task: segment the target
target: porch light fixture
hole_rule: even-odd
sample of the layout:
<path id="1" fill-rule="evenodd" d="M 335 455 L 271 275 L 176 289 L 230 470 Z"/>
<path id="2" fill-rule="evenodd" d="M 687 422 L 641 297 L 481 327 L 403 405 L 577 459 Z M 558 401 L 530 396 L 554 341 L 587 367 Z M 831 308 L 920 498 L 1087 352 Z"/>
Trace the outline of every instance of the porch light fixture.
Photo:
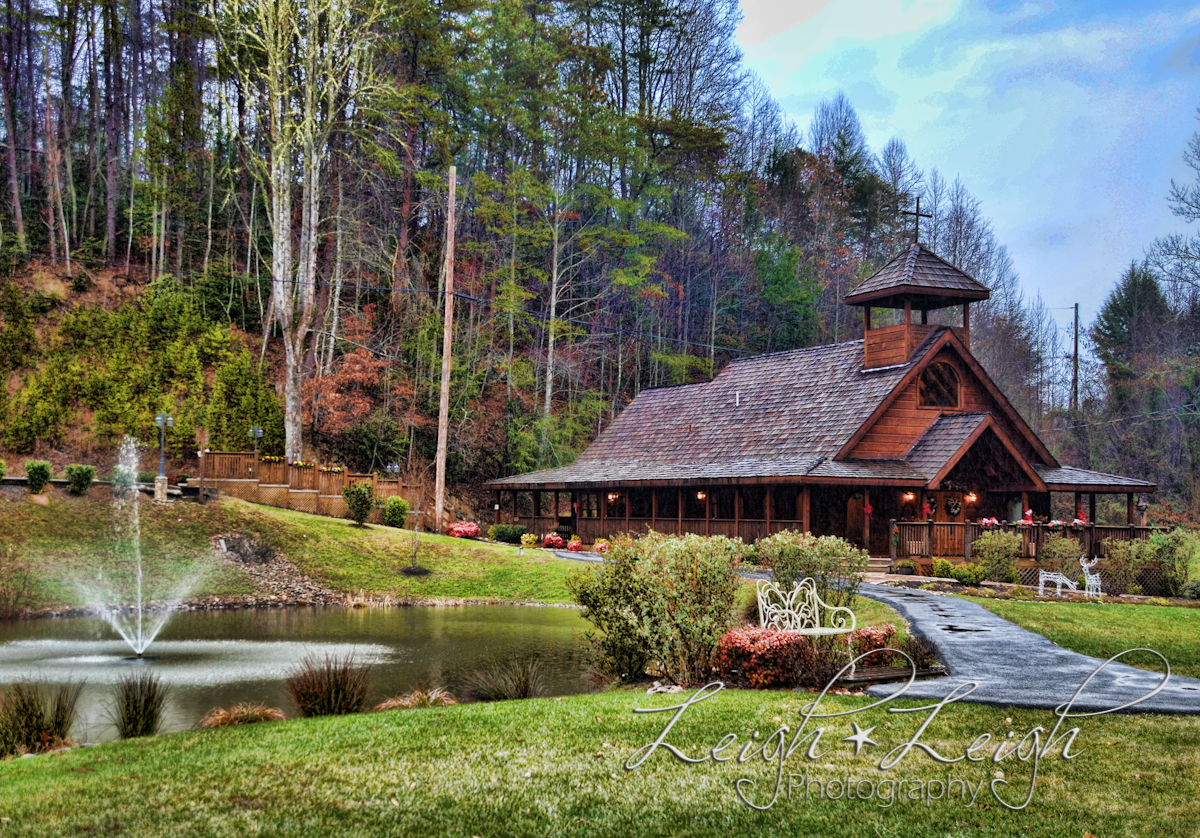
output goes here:
<path id="1" fill-rule="evenodd" d="M 612 492 L 607 494 L 607 499 L 609 503 L 615 502 L 619 497 L 619 493 Z"/>
<path id="2" fill-rule="evenodd" d="M 1148 508 L 1149 504 L 1145 497 L 1139 497 L 1136 507 L 1139 513 L 1144 513 Z"/>
<path id="3" fill-rule="evenodd" d="M 705 500 L 707 496 L 704 491 L 699 491 L 695 494 L 698 500 Z"/>
<path id="4" fill-rule="evenodd" d="M 977 499 L 976 493 L 967 493 L 964 499 L 968 504 L 972 504 L 976 503 Z"/>
<path id="5" fill-rule="evenodd" d="M 915 500 L 915 494 L 912 492 L 906 492 L 902 494 L 902 499 L 906 502 L 911 502 Z"/>

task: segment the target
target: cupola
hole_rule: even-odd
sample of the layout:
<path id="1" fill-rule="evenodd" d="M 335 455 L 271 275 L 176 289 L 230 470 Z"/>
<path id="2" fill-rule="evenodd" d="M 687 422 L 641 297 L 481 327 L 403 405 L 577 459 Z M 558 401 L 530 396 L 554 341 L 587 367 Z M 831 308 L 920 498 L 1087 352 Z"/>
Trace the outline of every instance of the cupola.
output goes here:
<path id="1" fill-rule="evenodd" d="M 904 363 L 931 332 L 939 327 L 928 323 L 928 311 L 962 305 L 961 325 L 951 327 L 969 349 L 970 343 L 969 303 L 989 299 L 991 290 L 916 242 L 906 250 L 899 254 L 858 286 L 845 299 L 845 304 L 864 308 L 864 368 L 870 369 Z M 872 327 L 871 308 L 889 308 L 904 311 L 903 322 L 895 325 Z M 914 316 L 919 311 L 919 323 Z"/>

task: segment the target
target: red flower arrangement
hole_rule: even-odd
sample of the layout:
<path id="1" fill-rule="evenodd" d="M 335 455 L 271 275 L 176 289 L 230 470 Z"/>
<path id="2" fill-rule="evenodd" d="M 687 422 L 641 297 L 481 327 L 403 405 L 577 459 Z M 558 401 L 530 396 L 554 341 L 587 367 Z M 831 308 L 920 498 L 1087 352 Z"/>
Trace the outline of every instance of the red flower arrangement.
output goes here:
<path id="1" fill-rule="evenodd" d="M 573 538 L 566 545 L 568 550 L 574 552 L 581 552 L 583 549 L 583 545 L 581 539 L 577 538 Z"/>
<path id="2" fill-rule="evenodd" d="M 292 467 L 300 469 L 310 469 L 316 467 L 316 464 L 312 462 L 300 461 L 293 461 L 288 464 Z"/>
<path id="3" fill-rule="evenodd" d="M 985 527 L 989 527 L 1000 526 L 1001 522 L 995 517 L 981 519 L 980 524 Z"/>
<path id="4" fill-rule="evenodd" d="M 337 466 L 323 466 L 318 470 L 322 473 L 332 474 L 343 473 L 345 468 Z"/>
<path id="5" fill-rule="evenodd" d="M 549 533 L 543 536 L 543 546 L 547 548 L 557 549 L 561 549 L 564 544 L 563 538 L 555 533 Z"/>
<path id="6" fill-rule="evenodd" d="M 284 462 L 284 458 L 280 456 L 268 455 L 260 456 L 260 463 L 276 464 Z"/>
<path id="7" fill-rule="evenodd" d="M 446 531 L 449 536 L 459 538 L 474 538 L 479 536 L 481 532 L 480 528 L 476 523 L 469 521 L 462 521 L 448 526 Z"/>
<path id="8" fill-rule="evenodd" d="M 873 512 L 873 507 L 870 503 L 864 505 L 863 511 L 866 516 L 871 516 Z"/>

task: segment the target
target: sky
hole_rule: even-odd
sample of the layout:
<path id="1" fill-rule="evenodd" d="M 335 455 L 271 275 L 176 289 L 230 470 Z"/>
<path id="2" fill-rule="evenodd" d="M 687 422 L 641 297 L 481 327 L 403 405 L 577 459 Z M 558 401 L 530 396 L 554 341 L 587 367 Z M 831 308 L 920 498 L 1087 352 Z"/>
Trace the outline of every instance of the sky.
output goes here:
<path id="1" fill-rule="evenodd" d="M 1192 229 L 1172 214 L 1166 200 L 1171 180 L 1190 182 L 1196 177 L 1181 158 L 1188 139 L 1200 126 L 1200 2 L 1006 2 L 982 0 L 741 0 L 743 20 L 737 34 L 748 66 L 764 80 L 790 120 L 804 130 L 818 102 L 843 91 L 857 111 L 871 148 L 878 153 L 892 136 L 902 139 L 919 167 L 961 180 L 980 201 L 1001 242 L 1008 246 L 1027 296 L 1040 295 L 1062 326 L 1069 324 L 1076 301 L 1086 328 L 1131 260 L 1140 260 L 1155 236 Z"/>

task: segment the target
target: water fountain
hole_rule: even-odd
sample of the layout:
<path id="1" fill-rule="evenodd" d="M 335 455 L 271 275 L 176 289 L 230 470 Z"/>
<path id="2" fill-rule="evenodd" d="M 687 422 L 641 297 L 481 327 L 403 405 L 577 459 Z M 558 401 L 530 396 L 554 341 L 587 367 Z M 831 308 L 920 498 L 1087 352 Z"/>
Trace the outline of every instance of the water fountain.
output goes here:
<path id="1" fill-rule="evenodd" d="M 137 659 L 145 659 L 146 650 L 183 600 L 200 580 L 192 574 L 153 596 L 148 596 L 142 560 L 139 504 L 141 493 L 137 483 L 138 469 L 138 441 L 127 436 L 121 444 L 118 463 L 114 469 L 113 488 L 114 520 L 119 552 L 128 553 L 130 562 L 126 567 L 113 569 L 106 575 L 103 569 L 99 570 L 94 582 L 79 582 L 76 586 L 87 604 L 95 610 L 130 647 Z"/>

